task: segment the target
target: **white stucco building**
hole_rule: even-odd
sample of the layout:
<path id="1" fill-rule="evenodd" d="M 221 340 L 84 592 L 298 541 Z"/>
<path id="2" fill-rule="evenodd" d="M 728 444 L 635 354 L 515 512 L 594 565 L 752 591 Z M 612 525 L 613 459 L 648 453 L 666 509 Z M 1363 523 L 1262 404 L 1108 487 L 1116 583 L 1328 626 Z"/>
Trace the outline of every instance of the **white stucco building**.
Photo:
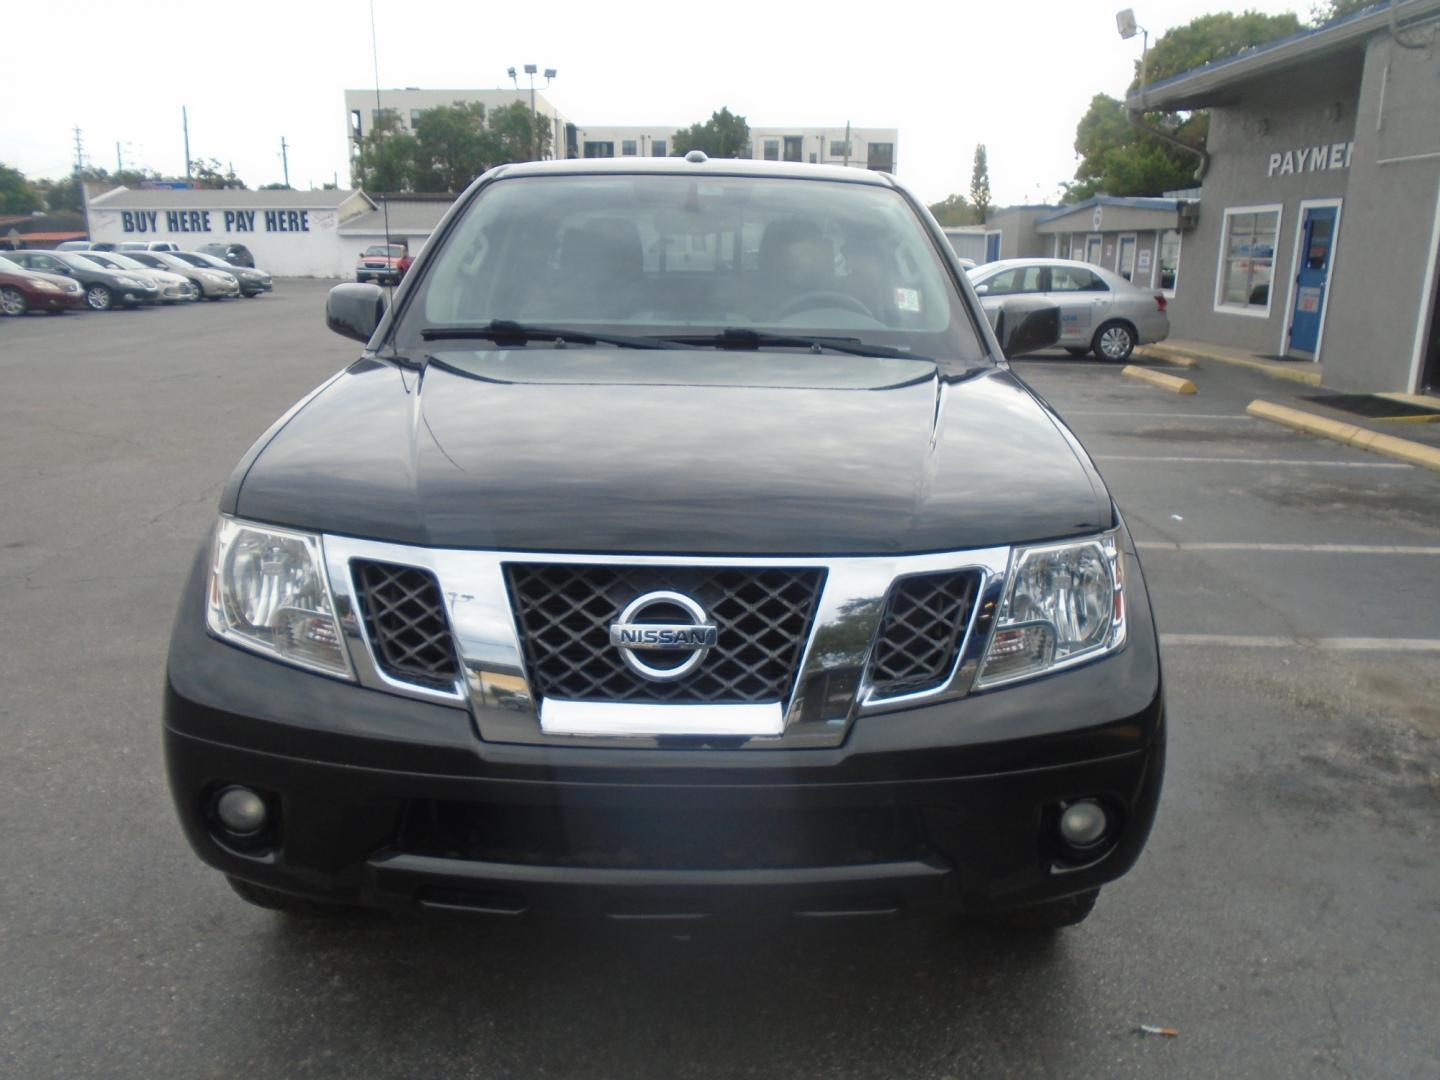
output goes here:
<path id="1" fill-rule="evenodd" d="M 750 157 L 755 159 L 829 164 L 896 172 L 898 128 L 853 127 L 842 121 L 836 124 L 751 127 Z M 458 103 L 481 103 L 489 110 L 519 102 L 530 108 L 532 101 L 530 89 L 426 89 L 412 88 L 392 89 L 345 90 L 347 137 L 352 153 L 359 139 L 372 131 L 382 109 L 395 114 L 403 130 L 413 131 L 423 110 Z M 674 125 L 634 125 L 581 124 L 560 113 L 539 89 L 532 100 L 535 111 L 548 119 L 552 127 L 551 157 L 582 157 L 669 156 L 673 151 Z"/>

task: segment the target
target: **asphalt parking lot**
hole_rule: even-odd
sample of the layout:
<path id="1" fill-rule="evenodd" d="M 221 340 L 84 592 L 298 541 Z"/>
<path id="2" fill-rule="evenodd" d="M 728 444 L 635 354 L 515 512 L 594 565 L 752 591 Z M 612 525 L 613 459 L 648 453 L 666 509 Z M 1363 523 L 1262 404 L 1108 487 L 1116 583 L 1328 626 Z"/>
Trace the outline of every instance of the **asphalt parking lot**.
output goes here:
<path id="1" fill-rule="evenodd" d="M 8 872 L 0 877 L 0 1075 L 12 1077 L 523 1077 L 1440 1076 L 1440 476 L 1244 417 L 1247 401 L 1287 392 L 1251 372 L 1203 369 L 1197 396 L 1179 397 L 1121 378 L 1117 367 L 1044 356 L 1015 366 L 1073 425 L 1106 476 L 1140 544 L 1164 641 L 1171 725 L 1168 783 L 1155 833 L 1136 871 L 1105 893 L 1089 922 L 1054 939 L 1030 940 L 915 921 L 868 926 L 762 926 L 691 934 L 515 923 L 293 923 L 241 903 L 185 846 L 169 806 L 160 755 L 159 711 L 166 644 L 179 588 L 232 463 L 275 416 L 357 351 L 323 327 L 324 282 L 279 281 L 272 296 L 182 308 L 0 320 L 0 807 Z M 1177 1029 L 1176 1038 L 1138 1035 L 1142 1023 Z"/>

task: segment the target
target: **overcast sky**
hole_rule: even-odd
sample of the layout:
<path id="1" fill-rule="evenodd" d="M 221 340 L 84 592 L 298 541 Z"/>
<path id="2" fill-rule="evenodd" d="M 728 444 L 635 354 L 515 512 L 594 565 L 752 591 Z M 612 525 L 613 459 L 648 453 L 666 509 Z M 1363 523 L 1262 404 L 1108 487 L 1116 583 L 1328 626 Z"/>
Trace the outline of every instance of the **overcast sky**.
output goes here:
<path id="1" fill-rule="evenodd" d="M 987 143 L 995 204 L 1052 201 L 1075 169 L 1074 128 L 1095 92 L 1119 95 L 1129 80 L 1141 41 L 1122 41 L 1114 29 L 1113 10 L 1131 0 L 996 0 L 909 4 L 828 2 L 571 2 L 487 4 L 438 0 L 375 0 L 381 87 L 478 88 L 509 86 L 505 68 L 530 62 L 559 70 L 548 97 L 577 124 L 688 124 L 726 105 L 756 126 L 898 127 L 897 174 L 929 202 L 968 188 L 974 145 Z M 191 156 L 229 162 L 251 187 L 281 180 L 280 139 L 288 140 L 291 183 L 302 188 L 347 176 L 343 90 L 374 85 L 367 0 L 253 0 L 232 4 L 72 0 L 63 5 L 14 0 L 5 4 L 6 59 L 0 66 L 0 160 L 34 177 L 65 175 L 75 162 L 74 127 L 81 128 L 87 161 L 114 171 L 118 140 L 125 164 L 184 175 L 181 105 L 189 109 Z M 1225 6 L 1205 0 L 1139 0 L 1136 17 L 1154 33 Z M 1295 3 L 1256 0 L 1243 5 L 1271 12 L 1296 9 Z"/>

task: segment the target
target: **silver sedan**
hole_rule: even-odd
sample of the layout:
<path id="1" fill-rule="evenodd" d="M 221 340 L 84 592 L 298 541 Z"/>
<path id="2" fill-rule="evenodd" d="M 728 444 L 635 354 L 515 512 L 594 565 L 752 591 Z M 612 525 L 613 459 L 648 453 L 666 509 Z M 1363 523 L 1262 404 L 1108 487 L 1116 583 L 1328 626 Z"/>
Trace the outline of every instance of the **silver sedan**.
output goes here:
<path id="1" fill-rule="evenodd" d="M 1093 350 L 1098 357 L 1112 361 L 1127 360 L 1136 345 L 1161 341 L 1169 335 L 1166 297 L 1157 289 L 1140 288 L 1110 270 L 1084 262 L 1054 259 L 1013 259 L 987 263 L 966 272 L 981 298 L 1026 294 L 1042 297 L 1059 307 L 1061 314 L 1061 335 L 1059 344 L 1073 355 L 1082 355 Z"/>

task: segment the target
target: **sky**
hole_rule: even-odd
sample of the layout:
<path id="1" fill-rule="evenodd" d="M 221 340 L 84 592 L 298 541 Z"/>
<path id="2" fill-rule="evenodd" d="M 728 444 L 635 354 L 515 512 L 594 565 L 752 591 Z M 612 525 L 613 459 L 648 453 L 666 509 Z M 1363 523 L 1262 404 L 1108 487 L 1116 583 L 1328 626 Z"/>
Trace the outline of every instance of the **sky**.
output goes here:
<path id="1" fill-rule="evenodd" d="M 559 70 L 546 96 L 578 125 L 691 124 L 725 105 L 755 126 L 898 127 L 897 175 L 928 203 L 968 188 L 975 144 L 986 143 L 994 205 L 1053 202 L 1075 169 L 1074 128 L 1096 92 L 1120 97 L 1140 53 L 1140 38 L 1124 42 L 1115 31 L 1114 11 L 1127 2 L 1153 35 L 1227 6 L 1219 0 L 1002 0 L 904 4 L 724 0 L 720 3 L 574 2 L 488 4 L 439 0 L 374 0 L 381 87 L 490 88 L 510 85 L 505 69 L 531 63 Z M 183 176 L 182 106 L 188 109 L 191 158 L 216 158 L 253 187 L 282 180 L 281 138 L 289 145 L 290 181 L 298 189 L 348 179 L 344 90 L 375 85 L 367 0 L 249 0 L 242 4 L 72 0 L 63 7 L 69 31 L 58 32 L 53 4 L 7 3 L 5 37 L 33 45 L 8 51 L 0 76 L 0 161 L 34 177 L 63 177 L 75 163 L 75 127 L 79 127 L 87 162 L 115 171 L 118 151 L 124 165 Z M 1248 0 L 1242 6 L 1272 12 L 1308 8 L 1275 0 Z M 38 42 L 64 42 L 63 60 Z"/>

